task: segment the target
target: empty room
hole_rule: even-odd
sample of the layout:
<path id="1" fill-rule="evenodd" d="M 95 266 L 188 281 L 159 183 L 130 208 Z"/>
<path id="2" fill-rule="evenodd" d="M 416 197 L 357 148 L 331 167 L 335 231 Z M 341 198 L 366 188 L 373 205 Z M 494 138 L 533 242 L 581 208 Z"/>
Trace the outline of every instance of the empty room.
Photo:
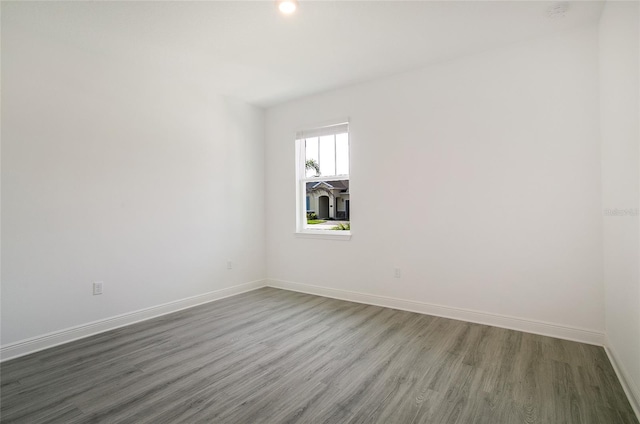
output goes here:
<path id="1" fill-rule="evenodd" d="M 316 423 L 639 424 L 640 414 L 640 2 L 632 1 L 351 1 L 269 0 L 261 1 L 1 1 L 1 244 L 0 423 Z"/>

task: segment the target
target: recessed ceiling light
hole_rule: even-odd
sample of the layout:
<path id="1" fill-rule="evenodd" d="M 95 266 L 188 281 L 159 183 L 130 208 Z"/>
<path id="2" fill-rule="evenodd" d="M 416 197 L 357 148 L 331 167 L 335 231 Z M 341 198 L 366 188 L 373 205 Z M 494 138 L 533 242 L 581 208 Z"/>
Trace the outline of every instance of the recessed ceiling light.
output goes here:
<path id="1" fill-rule="evenodd" d="M 296 10 L 297 6 L 297 0 L 277 0 L 278 7 L 280 11 L 284 14 L 290 14 L 294 12 Z"/>

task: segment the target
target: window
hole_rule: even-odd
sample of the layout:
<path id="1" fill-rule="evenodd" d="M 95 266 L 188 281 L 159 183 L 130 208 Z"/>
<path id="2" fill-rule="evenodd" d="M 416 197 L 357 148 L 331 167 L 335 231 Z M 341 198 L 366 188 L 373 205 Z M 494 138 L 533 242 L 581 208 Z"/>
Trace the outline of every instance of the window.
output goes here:
<path id="1" fill-rule="evenodd" d="M 298 132 L 296 136 L 297 225 L 297 232 L 304 234 L 313 234 L 331 237 L 350 236 L 350 190 L 349 177 L 350 157 L 348 123 L 341 123 Z"/>

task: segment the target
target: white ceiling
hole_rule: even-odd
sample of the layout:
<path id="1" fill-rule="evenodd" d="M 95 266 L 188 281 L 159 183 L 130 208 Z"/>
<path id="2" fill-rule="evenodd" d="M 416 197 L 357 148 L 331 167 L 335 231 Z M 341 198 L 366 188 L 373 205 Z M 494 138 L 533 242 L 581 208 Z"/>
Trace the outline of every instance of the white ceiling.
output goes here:
<path id="1" fill-rule="evenodd" d="M 550 19 L 546 12 L 558 2 L 536 1 L 321 1 L 300 0 L 299 10 L 292 16 L 280 15 L 274 1 L 152 2 L 88 2 L 2 3 L 2 26 L 15 24 L 22 28 L 73 46 L 78 51 L 98 53 L 110 62 L 160 72 L 168 72 L 176 77 L 195 81 L 219 93 L 236 97 L 260 106 L 269 106 L 298 97 L 421 67 L 432 63 L 598 22 L 603 2 L 595 1 L 569 2 L 565 18 Z"/>

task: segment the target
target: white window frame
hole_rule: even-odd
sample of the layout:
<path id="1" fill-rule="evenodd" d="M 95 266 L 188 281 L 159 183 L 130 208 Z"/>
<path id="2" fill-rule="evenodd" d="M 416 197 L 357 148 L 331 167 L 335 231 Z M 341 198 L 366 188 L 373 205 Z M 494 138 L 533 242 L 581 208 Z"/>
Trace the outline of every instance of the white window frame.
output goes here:
<path id="1" fill-rule="evenodd" d="M 318 176 L 307 177 L 305 164 L 306 162 L 305 140 L 319 135 L 328 135 L 332 132 L 331 127 L 343 126 L 347 125 L 347 131 L 349 154 L 349 173 L 351 168 L 351 140 L 348 120 L 341 120 L 314 127 L 296 132 L 295 143 L 296 185 L 296 236 L 303 238 L 317 238 L 335 240 L 350 240 L 351 236 L 351 230 L 316 230 L 307 226 L 306 210 L 306 200 L 307 196 L 306 189 L 307 182 L 322 181 L 329 181 L 350 180 L 350 173 L 345 175 Z M 351 196 L 351 184 L 349 184 L 349 199 Z"/>

